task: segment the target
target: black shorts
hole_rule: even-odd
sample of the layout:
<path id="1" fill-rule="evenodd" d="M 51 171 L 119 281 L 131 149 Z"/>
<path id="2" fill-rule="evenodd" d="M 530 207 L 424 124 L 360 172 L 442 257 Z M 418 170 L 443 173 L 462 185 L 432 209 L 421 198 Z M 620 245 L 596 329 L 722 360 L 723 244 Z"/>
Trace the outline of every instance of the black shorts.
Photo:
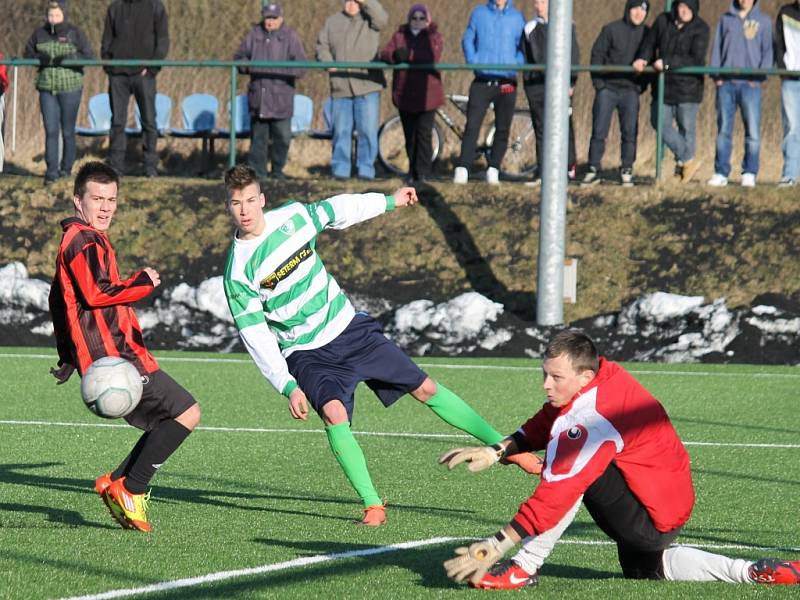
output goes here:
<path id="1" fill-rule="evenodd" d="M 380 324 L 366 313 L 357 313 L 344 331 L 331 342 L 319 348 L 292 353 L 287 359 L 288 368 L 314 409 L 321 415 L 322 407 L 331 400 L 338 399 L 344 404 L 350 421 L 352 421 L 354 402 L 354 393 L 358 383 L 364 381 L 377 396 L 384 405 L 388 407 L 403 395 L 420 387 L 427 376 L 402 350 L 384 336 Z"/>
<path id="2" fill-rule="evenodd" d="M 625 577 L 633 579 L 664 579 L 662 559 L 663 551 L 671 545 L 679 534 L 681 526 L 665 533 L 656 529 L 646 510 L 629 488 L 616 464 L 612 462 L 606 470 L 585 492 L 583 501 L 594 521 L 605 533 L 617 543 L 619 561 Z"/>
<path id="3" fill-rule="evenodd" d="M 161 370 L 142 376 L 143 390 L 141 399 L 135 410 L 124 418 L 130 425 L 146 431 L 150 431 L 161 422 L 168 419 L 173 419 L 184 412 L 196 403 L 192 395 L 167 374 Z"/>

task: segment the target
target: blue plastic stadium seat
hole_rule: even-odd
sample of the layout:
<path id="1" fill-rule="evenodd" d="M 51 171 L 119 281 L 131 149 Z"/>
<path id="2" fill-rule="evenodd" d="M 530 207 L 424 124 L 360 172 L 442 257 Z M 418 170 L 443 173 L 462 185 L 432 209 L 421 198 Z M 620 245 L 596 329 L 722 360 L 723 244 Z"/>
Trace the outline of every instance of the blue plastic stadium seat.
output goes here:
<path id="1" fill-rule="evenodd" d="M 78 135 L 90 137 L 108 136 L 110 129 L 112 116 L 109 96 L 106 92 L 92 96 L 89 100 L 88 105 L 88 112 L 90 127 L 77 127 L 76 132 Z"/>
<path id="2" fill-rule="evenodd" d="M 237 138 L 249 138 L 251 127 L 248 99 L 246 94 L 236 95 L 235 104 L 236 110 L 234 126 L 235 134 Z M 225 139 L 230 137 L 230 129 L 226 128 L 220 128 L 217 132 L 217 137 Z M 228 104 L 228 113 L 230 114 L 230 101 Z"/>
<path id="3" fill-rule="evenodd" d="M 204 138 L 212 134 L 216 126 L 218 107 L 218 101 L 216 97 L 210 94 L 198 93 L 185 97 L 181 104 L 183 128 L 169 130 L 170 134 L 177 137 Z"/>
<path id="4" fill-rule="evenodd" d="M 293 115 L 291 121 L 291 132 L 293 137 L 307 133 L 310 129 L 313 116 L 313 102 L 311 98 L 307 96 L 299 94 L 294 94 Z"/>

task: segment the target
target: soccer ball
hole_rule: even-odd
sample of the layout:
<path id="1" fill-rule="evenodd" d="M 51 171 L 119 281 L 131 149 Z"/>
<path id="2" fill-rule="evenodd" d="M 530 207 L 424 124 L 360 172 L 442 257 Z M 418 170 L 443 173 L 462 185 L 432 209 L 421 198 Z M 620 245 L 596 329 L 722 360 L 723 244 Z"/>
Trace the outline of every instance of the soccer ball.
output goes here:
<path id="1" fill-rule="evenodd" d="M 83 375 L 81 382 L 81 394 L 88 409 L 97 415 L 104 418 L 113 419 L 126 416 L 134 410 L 141 399 L 143 388 L 141 377 L 136 368 L 128 361 L 119 357 L 106 356 L 93 362 Z"/>

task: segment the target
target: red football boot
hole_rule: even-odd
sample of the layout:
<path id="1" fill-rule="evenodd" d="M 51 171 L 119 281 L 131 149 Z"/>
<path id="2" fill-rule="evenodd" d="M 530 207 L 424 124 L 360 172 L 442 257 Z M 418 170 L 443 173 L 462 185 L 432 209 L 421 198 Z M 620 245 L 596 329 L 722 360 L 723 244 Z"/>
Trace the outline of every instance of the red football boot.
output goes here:
<path id="1" fill-rule="evenodd" d="M 518 565 L 512 560 L 505 560 L 497 563 L 476 583 L 470 582 L 470 586 L 474 588 L 487 589 L 502 589 L 506 590 L 515 589 L 519 589 L 528 586 L 534 586 L 538 584 L 538 577 L 537 573 L 530 574 Z"/>
<path id="2" fill-rule="evenodd" d="M 778 559 L 766 558 L 758 561 L 751 565 L 748 572 L 750 579 L 756 583 L 786 585 L 795 585 L 800 584 L 800 561 L 786 561 Z"/>

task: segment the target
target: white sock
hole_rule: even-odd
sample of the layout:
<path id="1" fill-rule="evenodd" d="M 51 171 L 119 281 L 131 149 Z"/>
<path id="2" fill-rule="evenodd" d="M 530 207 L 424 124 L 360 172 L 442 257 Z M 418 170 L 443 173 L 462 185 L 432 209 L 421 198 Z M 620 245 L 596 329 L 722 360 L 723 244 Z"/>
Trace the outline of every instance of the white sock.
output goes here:
<path id="1" fill-rule="evenodd" d="M 732 558 L 703 551 L 695 548 L 683 546 L 675 546 L 664 551 L 662 560 L 666 579 L 672 581 L 719 581 L 731 583 L 752 583 L 747 571 L 754 561 Z"/>
<path id="2" fill-rule="evenodd" d="M 512 560 L 529 574 L 535 574 L 550 554 L 558 540 L 574 519 L 577 512 L 580 507 L 583 496 L 581 496 L 575 504 L 555 527 L 537 536 L 528 537 L 522 540 L 522 546 Z"/>

